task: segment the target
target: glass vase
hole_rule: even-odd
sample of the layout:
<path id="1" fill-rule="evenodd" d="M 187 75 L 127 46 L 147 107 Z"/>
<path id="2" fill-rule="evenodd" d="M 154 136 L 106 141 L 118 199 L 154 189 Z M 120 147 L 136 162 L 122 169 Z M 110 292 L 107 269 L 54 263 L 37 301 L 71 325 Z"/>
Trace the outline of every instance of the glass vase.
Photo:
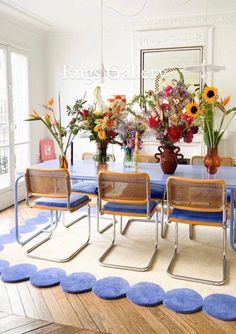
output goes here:
<path id="1" fill-rule="evenodd" d="M 130 148 L 126 147 L 124 149 L 124 157 L 123 164 L 125 168 L 133 168 L 134 166 L 134 150 Z"/>
<path id="2" fill-rule="evenodd" d="M 207 151 L 207 153 L 205 157 L 204 158 L 204 164 L 207 169 L 208 173 L 212 175 L 216 174 L 218 167 L 220 167 L 221 161 L 221 160 L 218 154 L 218 148 L 209 148 L 208 146 Z"/>

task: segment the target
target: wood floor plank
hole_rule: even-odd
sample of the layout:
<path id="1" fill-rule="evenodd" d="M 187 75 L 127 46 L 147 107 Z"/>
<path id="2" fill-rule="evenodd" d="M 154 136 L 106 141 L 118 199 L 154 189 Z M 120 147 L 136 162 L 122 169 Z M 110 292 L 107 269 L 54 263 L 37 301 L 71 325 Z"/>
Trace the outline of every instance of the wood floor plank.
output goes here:
<path id="1" fill-rule="evenodd" d="M 50 323 L 43 320 L 36 320 L 32 322 L 31 322 L 19 327 L 8 330 L 3 330 L 5 331 L 0 332 L 2 334 L 17 334 L 28 333 L 29 331 L 36 330 L 40 329 L 42 334 L 43 332 L 44 334 L 44 328 L 49 325 L 50 325 Z"/>
<path id="2" fill-rule="evenodd" d="M 41 289 L 42 294 L 45 301 L 50 312 L 54 322 L 63 324 L 67 324 L 67 319 L 65 316 L 63 311 L 58 304 L 56 299 L 53 293 L 51 288 L 43 288 L 45 289 Z"/>
<path id="3" fill-rule="evenodd" d="M 78 295 L 74 294 L 67 294 L 67 298 L 71 304 L 73 308 L 81 322 L 84 328 L 95 331 L 99 330 L 98 329 L 98 328 L 93 320 L 91 316 L 82 303 Z"/>
<path id="4" fill-rule="evenodd" d="M 198 333 L 211 334 L 211 333 L 218 334 L 236 334 L 236 322 L 234 321 L 222 321 L 212 318 L 208 316 L 203 312 L 198 312 L 194 314 L 182 314 L 181 317 L 195 329 Z"/>
<path id="5" fill-rule="evenodd" d="M 58 304 L 64 313 L 66 319 L 66 323 L 76 327 L 83 328 L 83 326 L 79 318 L 71 305 L 69 301 L 66 297 L 64 292 L 63 291 L 60 286 L 57 286 L 52 289 L 54 295 L 56 299 Z"/>
<path id="6" fill-rule="evenodd" d="M 8 283 L 10 284 L 5 284 L 9 299 L 11 306 L 12 312 L 13 314 L 25 316 L 25 311 L 18 291 L 17 286 L 16 284 L 12 284 Z"/>
<path id="7" fill-rule="evenodd" d="M 34 301 L 32 297 L 28 288 L 27 282 L 22 282 L 17 284 L 17 288 L 23 305 L 25 313 L 26 316 L 29 317 L 38 319 L 38 314 L 35 306 Z"/>
<path id="8" fill-rule="evenodd" d="M 171 334 L 195 334 L 198 332 L 197 331 L 193 329 L 191 325 L 190 325 L 186 322 L 184 320 L 180 315 L 170 310 L 169 310 L 162 305 L 160 305 L 160 306 L 152 308 L 150 308 L 150 310 L 154 315 Z"/>
<path id="9" fill-rule="evenodd" d="M 41 328 L 33 330 L 27 331 L 27 334 L 42 334 L 42 333 L 44 334 L 53 333 L 55 334 L 55 331 L 62 328 L 66 329 L 66 326 L 59 324 L 53 323 L 43 327 L 43 332 Z"/>
<path id="10" fill-rule="evenodd" d="M 3 333 L 1 332 L 12 330 L 21 326 L 35 322 L 35 319 L 29 318 L 14 315 L 10 315 L 0 319 L 0 333 Z"/>
<path id="11" fill-rule="evenodd" d="M 27 282 L 27 285 L 33 300 L 35 305 L 36 310 L 38 314 L 38 318 L 44 320 L 51 322 L 53 321 L 52 315 L 51 314 L 42 294 L 42 289 L 37 288 L 33 286 L 30 282 Z"/>
<path id="12" fill-rule="evenodd" d="M 8 313 L 12 313 L 12 310 L 8 295 L 5 284 L 4 282 L 0 281 L 0 301 L 1 299 L 0 307 L 0 311 L 2 311 Z"/>

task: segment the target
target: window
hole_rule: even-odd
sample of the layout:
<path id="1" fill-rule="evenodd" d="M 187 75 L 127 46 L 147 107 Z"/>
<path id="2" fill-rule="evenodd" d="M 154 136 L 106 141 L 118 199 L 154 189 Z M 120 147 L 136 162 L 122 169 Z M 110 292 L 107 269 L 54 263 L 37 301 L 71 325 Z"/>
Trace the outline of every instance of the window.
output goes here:
<path id="1" fill-rule="evenodd" d="M 28 117 L 29 111 L 29 100 L 28 77 L 28 59 L 27 55 L 15 50 L 0 45 L 0 191 L 4 191 L 13 188 L 15 174 L 23 170 L 29 163 L 29 124 L 23 120 Z"/>

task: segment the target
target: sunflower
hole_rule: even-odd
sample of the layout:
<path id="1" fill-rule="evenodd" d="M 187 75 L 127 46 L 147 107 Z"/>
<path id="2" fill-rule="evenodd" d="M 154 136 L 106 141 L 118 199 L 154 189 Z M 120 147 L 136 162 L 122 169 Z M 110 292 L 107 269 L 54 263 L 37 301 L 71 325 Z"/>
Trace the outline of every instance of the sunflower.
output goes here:
<path id="1" fill-rule="evenodd" d="M 202 112 L 198 103 L 196 102 L 191 102 L 187 104 L 186 108 L 186 112 L 187 116 L 194 118 L 194 119 L 199 116 L 200 113 Z"/>
<path id="2" fill-rule="evenodd" d="M 101 140 L 105 140 L 106 138 L 106 132 L 104 130 L 100 130 L 99 132 L 98 130 L 98 138 Z"/>
<path id="3" fill-rule="evenodd" d="M 98 132 L 102 130 L 102 126 L 99 124 L 95 126 L 94 129 L 95 132 Z"/>
<path id="4" fill-rule="evenodd" d="M 207 86 L 207 88 L 206 86 L 203 92 L 203 97 L 205 101 L 205 102 L 210 103 L 214 103 L 216 100 L 218 96 L 218 89 L 215 87 L 211 86 Z"/>
<path id="5" fill-rule="evenodd" d="M 145 92 L 148 97 L 150 98 L 154 97 L 154 91 L 153 90 L 149 90 Z"/>

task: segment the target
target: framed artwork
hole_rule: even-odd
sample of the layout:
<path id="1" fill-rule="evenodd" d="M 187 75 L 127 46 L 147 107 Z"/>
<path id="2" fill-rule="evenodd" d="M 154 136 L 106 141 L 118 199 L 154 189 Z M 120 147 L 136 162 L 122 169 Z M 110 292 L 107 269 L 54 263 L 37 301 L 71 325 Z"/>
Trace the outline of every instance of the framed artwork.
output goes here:
<path id="1" fill-rule="evenodd" d="M 53 140 L 49 139 L 44 139 L 40 140 L 40 157 L 41 161 L 45 161 L 55 159 L 55 153 L 54 144 Z"/>

